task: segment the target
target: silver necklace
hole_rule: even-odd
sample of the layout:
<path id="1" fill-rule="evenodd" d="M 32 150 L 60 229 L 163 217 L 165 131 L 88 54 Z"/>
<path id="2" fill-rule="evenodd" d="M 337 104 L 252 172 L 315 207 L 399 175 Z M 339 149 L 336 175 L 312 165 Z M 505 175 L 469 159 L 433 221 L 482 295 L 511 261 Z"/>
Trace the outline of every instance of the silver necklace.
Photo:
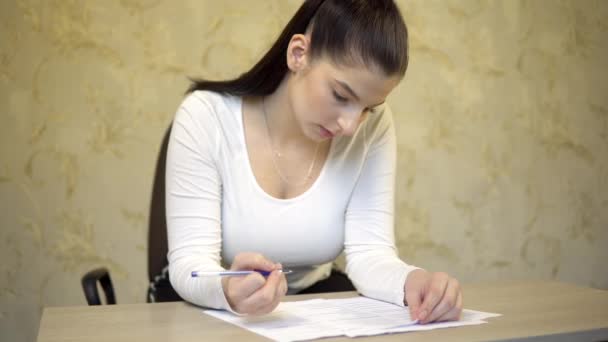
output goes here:
<path id="1" fill-rule="evenodd" d="M 265 104 L 265 95 L 262 99 L 262 104 L 263 116 L 266 128 L 267 136 L 267 141 L 269 148 L 271 151 L 272 161 L 275 169 L 280 178 L 286 183 L 291 185 L 300 186 L 306 184 L 309 180 L 311 176 L 312 171 L 316 163 L 318 151 L 320 146 L 320 142 L 317 144 L 313 158 L 306 175 L 303 180 L 299 182 L 295 182 L 291 181 L 286 177 L 282 173 L 278 164 L 275 158 L 281 158 L 282 154 L 277 149 L 273 148 L 272 140 L 270 135 L 270 131 L 267 119 L 267 114 Z"/>

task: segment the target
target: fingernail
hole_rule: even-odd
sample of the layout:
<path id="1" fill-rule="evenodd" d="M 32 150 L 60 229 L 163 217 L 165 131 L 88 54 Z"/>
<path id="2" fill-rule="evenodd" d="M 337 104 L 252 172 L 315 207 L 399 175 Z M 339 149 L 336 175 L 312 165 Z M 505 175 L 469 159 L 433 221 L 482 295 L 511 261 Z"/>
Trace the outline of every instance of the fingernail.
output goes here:
<path id="1" fill-rule="evenodd" d="M 423 310 L 418 313 L 418 317 L 416 317 L 420 320 L 424 320 L 422 319 L 426 318 L 427 312 L 426 310 Z"/>

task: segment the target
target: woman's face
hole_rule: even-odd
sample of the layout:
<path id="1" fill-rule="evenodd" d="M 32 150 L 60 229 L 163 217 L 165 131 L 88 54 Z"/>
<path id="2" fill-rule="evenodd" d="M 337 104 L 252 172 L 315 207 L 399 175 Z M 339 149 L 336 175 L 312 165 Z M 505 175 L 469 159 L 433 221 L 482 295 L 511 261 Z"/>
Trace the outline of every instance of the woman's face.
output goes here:
<path id="1" fill-rule="evenodd" d="M 313 140 L 320 141 L 343 135 L 350 136 L 355 132 L 361 122 L 369 115 L 374 115 L 374 108 L 382 104 L 388 95 L 400 81 L 400 77 L 394 77 L 386 76 L 379 68 L 343 66 L 336 65 L 327 58 L 321 57 L 291 75 L 288 87 L 290 102 L 294 115 L 302 130 L 303 134 Z"/>

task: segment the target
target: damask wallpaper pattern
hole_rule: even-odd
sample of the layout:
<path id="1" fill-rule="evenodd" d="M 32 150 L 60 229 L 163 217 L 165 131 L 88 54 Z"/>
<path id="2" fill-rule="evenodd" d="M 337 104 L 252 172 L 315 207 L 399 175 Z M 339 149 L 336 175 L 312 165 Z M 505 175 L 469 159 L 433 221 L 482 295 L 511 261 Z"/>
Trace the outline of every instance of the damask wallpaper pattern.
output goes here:
<path id="1" fill-rule="evenodd" d="M 388 99 L 395 114 L 399 145 L 396 236 L 402 259 L 433 270 L 446 270 L 465 282 L 535 278 L 554 279 L 608 289 L 608 112 L 608 40 L 608 1 L 513 0 L 509 1 L 451 0 L 398 0 L 410 29 L 411 63 L 405 80 Z M 230 77 L 243 71 L 259 58 L 301 2 L 293 0 L 244 1 L 152 0 L 79 1 L 75 0 L 18 0 L 0 2 L 0 202 L 0 341 L 35 341 L 42 306 L 85 305 L 78 279 L 84 272 L 100 264 L 110 267 L 120 303 L 143 302 L 146 285 L 147 215 L 155 159 L 162 136 L 188 84 L 187 76 Z"/>

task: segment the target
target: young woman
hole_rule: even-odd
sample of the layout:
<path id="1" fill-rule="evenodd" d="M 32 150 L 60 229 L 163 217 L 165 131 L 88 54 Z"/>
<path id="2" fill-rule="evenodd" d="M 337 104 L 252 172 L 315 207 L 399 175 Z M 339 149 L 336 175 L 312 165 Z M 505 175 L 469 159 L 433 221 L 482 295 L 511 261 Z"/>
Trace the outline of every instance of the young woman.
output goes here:
<path id="1" fill-rule="evenodd" d="M 393 226 L 396 158 L 396 141 L 391 112 L 384 100 L 404 76 L 408 62 L 407 29 L 393 0 L 306 0 L 269 51 L 253 68 L 236 79 L 227 81 L 195 81 L 175 117 L 167 157 L 166 189 L 170 280 L 177 293 L 187 301 L 203 306 L 224 309 L 243 314 L 264 314 L 272 311 L 286 293 L 299 293 L 322 286 L 332 274 L 331 263 L 344 249 L 346 257 L 346 273 L 354 286 L 362 295 L 409 307 L 412 315 L 423 323 L 458 319 L 462 308 L 462 296 L 458 282 L 444 273 L 434 273 L 403 263 L 396 254 Z M 241 277 L 191 277 L 191 271 L 220 271 L 228 264 L 231 270 L 258 270 L 273 271 L 266 277 L 256 273 Z M 286 275 L 281 272 L 282 266 L 294 272 Z"/>

